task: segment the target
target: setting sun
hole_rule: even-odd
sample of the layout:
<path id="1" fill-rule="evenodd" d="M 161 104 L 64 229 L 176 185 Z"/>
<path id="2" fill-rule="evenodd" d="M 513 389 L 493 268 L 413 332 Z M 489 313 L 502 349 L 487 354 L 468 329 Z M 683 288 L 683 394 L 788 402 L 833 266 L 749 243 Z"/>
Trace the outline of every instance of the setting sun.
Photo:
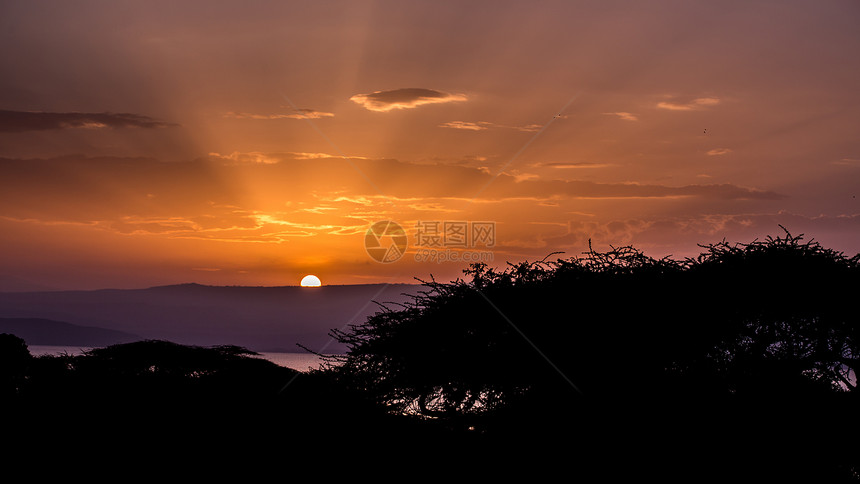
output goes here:
<path id="1" fill-rule="evenodd" d="M 306 275 L 301 281 L 301 287 L 320 287 L 321 283 L 320 279 L 314 275 Z"/>
<path id="2" fill-rule="evenodd" d="M 198 2 L 171 2 L 170 14 L 143 1 L 44 9 L 42 2 L 17 2 L 15 9 L 1 8 L 5 31 L 14 41 L 0 44 L 0 72 L 16 72 L 0 81 L 0 290 L 142 288 L 193 281 L 205 285 L 279 286 L 309 274 L 325 274 L 328 285 L 454 280 L 474 261 L 496 268 L 561 252 L 565 257 L 630 244 L 651 256 L 696 257 L 702 244 L 726 240 L 762 240 L 782 226 L 852 255 L 860 249 L 860 208 L 855 197 L 860 168 L 856 81 L 860 73 L 856 2 L 754 2 L 738 2 L 731 10 L 719 2 L 616 2 L 551 1 L 537 9 L 528 2 L 495 2 L 492 16 L 480 3 L 380 1 L 372 10 L 358 2 L 310 2 L 297 9 L 293 2 Z"/>

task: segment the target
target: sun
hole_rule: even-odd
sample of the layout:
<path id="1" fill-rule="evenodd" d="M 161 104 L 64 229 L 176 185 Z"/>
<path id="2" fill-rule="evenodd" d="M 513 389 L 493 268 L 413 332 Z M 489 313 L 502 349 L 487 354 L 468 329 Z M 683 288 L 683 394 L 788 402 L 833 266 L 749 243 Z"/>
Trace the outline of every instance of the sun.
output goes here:
<path id="1" fill-rule="evenodd" d="M 320 287 L 321 283 L 320 279 L 314 275 L 306 275 L 301 281 L 301 287 Z"/>

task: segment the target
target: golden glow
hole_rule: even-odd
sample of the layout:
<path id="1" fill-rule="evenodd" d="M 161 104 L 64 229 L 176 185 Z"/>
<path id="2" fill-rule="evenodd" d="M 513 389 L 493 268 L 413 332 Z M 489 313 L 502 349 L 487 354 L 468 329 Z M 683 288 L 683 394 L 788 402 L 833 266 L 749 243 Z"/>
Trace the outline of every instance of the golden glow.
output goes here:
<path id="1" fill-rule="evenodd" d="M 317 276 L 313 275 L 306 275 L 301 281 L 301 287 L 319 287 L 322 285 L 320 280 Z"/>
<path id="2" fill-rule="evenodd" d="M 192 282 L 214 285 L 281 285 L 304 274 L 325 274 L 327 285 L 458 278 L 467 262 L 419 261 L 418 222 L 495 222 L 494 264 L 541 259 L 558 250 L 568 256 L 630 244 L 653 256 L 695 257 L 703 244 L 725 240 L 744 242 L 780 233 L 779 224 L 851 255 L 860 249 L 860 207 L 856 199 L 860 164 L 860 139 L 856 136 L 858 92 L 860 38 L 854 10 L 839 3 L 753 5 L 658 1 L 612 8 L 614 2 L 501 3 L 491 11 L 470 2 L 381 2 L 372 10 L 356 2 L 309 2 L 298 9 L 290 3 L 268 2 L 250 9 L 220 5 L 199 16 L 199 2 L 176 2 L 169 15 L 140 1 L 109 8 L 44 9 L 25 1 L 7 14 L 16 42 L 0 45 L 0 70 L 17 73 L 3 82 L 4 93 L 19 100 L 0 109 L 0 290 L 36 286 L 66 289 L 133 287 Z M 406 250 L 396 262 L 381 264 L 365 251 L 366 229 L 383 219 L 397 222 L 409 235 Z"/>

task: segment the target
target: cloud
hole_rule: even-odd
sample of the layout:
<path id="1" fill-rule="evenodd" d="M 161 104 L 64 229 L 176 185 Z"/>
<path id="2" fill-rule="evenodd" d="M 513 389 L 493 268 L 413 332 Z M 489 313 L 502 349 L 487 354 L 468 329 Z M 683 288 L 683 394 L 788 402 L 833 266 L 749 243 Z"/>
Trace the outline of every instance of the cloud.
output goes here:
<path id="1" fill-rule="evenodd" d="M 476 122 L 455 121 L 447 122 L 438 126 L 440 127 L 465 130 L 479 131 L 488 129 L 493 124 L 485 122 Z"/>
<path id="2" fill-rule="evenodd" d="M 403 88 L 384 91 L 378 91 L 368 94 L 356 94 L 349 99 L 371 111 L 385 112 L 397 109 L 409 109 L 428 104 L 454 102 L 467 100 L 466 95 L 447 93 L 430 89 L 420 88 Z"/>
<path id="3" fill-rule="evenodd" d="M 555 197 L 575 199 L 697 198 L 729 200 L 775 200 L 785 198 L 777 193 L 729 184 L 669 186 L 628 183 L 602 183 L 578 180 L 552 180 L 528 179 L 505 173 L 495 176 L 489 170 L 466 165 L 411 163 L 390 159 L 371 159 L 351 158 L 352 163 L 346 166 L 338 156 L 309 156 L 305 153 L 281 153 L 239 152 L 223 156 L 214 156 L 215 160 L 244 164 L 263 164 L 271 166 L 272 170 L 260 180 L 260 184 L 271 185 L 280 192 L 285 190 L 306 193 L 309 186 L 318 187 L 320 191 L 337 186 L 351 196 L 379 195 L 401 199 L 410 197 L 427 198 L 472 199 L 480 187 L 487 186 L 479 198 L 491 201 L 526 198 L 540 200 Z M 605 165 L 584 163 L 552 163 L 543 166 L 562 168 L 597 168 Z M 450 180 L 460 180 L 458 184 L 445 183 Z"/>
<path id="4" fill-rule="evenodd" d="M 554 180 L 526 179 L 505 173 L 495 176 L 489 170 L 465 165 L 411 163 L 390 159 L 371 159 L 351 158 L 352 163 L 346 166 L 339 157 L 308 157 L 301 153 L 232 153 L 224 160 L 281 160 L 289 163 L 262 162 L 274 168 L 259 183 L 274 186 L 279 191 L 306 192 L 309 186 L 318 187 L 320 191 L 337 186 L 351 196 L 378 195 L 400 199 L 413 197 L 426 198 L 472 199 L 481 186 L 488 187 L 480 193 L 480 198 L 489 201 L 526 198 L 540 200 L 555 197 L 574 199 L 591 199 L 694 198 L 728 200 L 776 200 L 784 198 L 781 194 L 731 184 L 670 186 L 627 183 L 602 183 L 578 180 Z M 561 168 L 598 168 L 602 164 L 575 163 L 549 165 Z M 459 180 L 458 184 L 445 183 L 451 180 Z"/>
<path id="5" fill-rule="evenodd" d="M 271 153 L 254 151 L 250 152 L 233 152 L 229 154 L 222 154 L 215 152 L 210 152 L 208 155 L 209 160 L 219 162 L 226 164 L 275 164 L 285 161 L 298 160 L 335 159 L 342 159 L 346 158 L 343 156 L 320 152 L 293 152 Z M 366 159 L 365 157 L 357 156 L 349 156 L 348 159 Z"/>
<path id="6" fill-rule="evenodd" d="M 719 104 L 721 101 L 717 98 L 706 97 L 704 98 L 698 98 L 686 103 L 660 102 L 657 104 L 657 108 L 676 111 L 688 111 L 700 109 L 713 106 Z"/>
<path id="7" fill-rule="evenodd" d="M 684 240 L 691 251 L 702 252 L 697 248 L 699 243 L 716 243 L 725 237 L 730 243 L 741 242 L 749 242 L 755 239 L 762 240 L 768 235 L 779 236 L 784 235 L 779 226 L 785 227 L 795 236 L 804 235 L 804 240 L 816 240 L 826 247 L 838 250 L 857 246 L 857 234 L 860 227 L 860 215 L 821 215 L 811 216 L 783 211 L 775 212 L 725 214 L 701 214 L 678 218 L 669 218 L 651 222 L 637 237 L 644 245 L 653 245 L 669 248 L 678 246 Z M 849 258 L 854 253 L 848 253 Z"/>
<path id="8" fill-rule="evenodd" d="M 259 114 L 236 112 L 229 112 L 225 114 L 225 117 L 240 119 L 271 120 L 278 119 L 317 119 L 325 117 L 334 117 L 333 113 L 326 112 L 309 109 L 301 108 L 295 110 L 295 113 L 291 114 Z"/>
<path id="9" fill-rule="evenodd" d="M 602 168 L 612 166 L 611 164 L 604 163 L 582 162 L 561 163 L 555 162 L 557 163 L 544 163 L 539 166 L 541 166 L 553 168 L 558 169 L 570 169 L 593 168 Z"/>
<path id="10" fill-rule="evenodd" d="M 538 131 L 542 126 L 537 124 L 533 124 L 518 126 L 511 126 L 482 121 L 477 122 L 455 121 L 440 124 L 439 127 L 476 131 L 480 131 L 493 128 L 512 129 L 520 131 L 531 132 Z"/>
<path id="11" fill-rule="evenodd" d="M 732 153 L 732 150 L 727 148 L 722 148 L 718 149 L 712 149 L 707 152 L 707 155 L 712 156 L 719 156 L 728 154 Z"/>
<path id="12" fill-rule="evenodd" d="M 300 108 L 296 110 L 297 114 L 292 115 L 288 115 L 295 119 L 316 119 L 324 117 L 334 117 L 333 113 L 318 111 L 310 109 Z"/>
<path id="13" fill-rule="evenodd" d="M 227 155 L 223 155 L 216 152 L 213 152 L 209 154 L 210 159 L 218 160 L 226 163 L 243 164 L 272 164 L 279 163 L 283 159 L 276 154 L 272 154 L 259 152 L 234 152 Z"/>
<path id="14" fill-rule="evenodd" d="M 551 207 L 566 206 L 579 210 L 587 200 L 650 200 L 677 201 L 676 207 L 683 208 L 691 201 L 773 200 L 783 198 L 778 194 L 729 184 L 672 186 L 540 179 L 528 174 L 493 174 L 481 168 L 462 165 L 409 163 L 391 159 L 353 159 L 349 165 L 336 157 L 304 157 L 302 153 L 268 153 L 252 152 L 185 162 L 162 162 L 150 159 L 65 157 L 48 159 L 0 159 L 0 179 L 4 180 L 4 190 L 0 191 L 0 211 L 8 220 L 42 224 L 74 224 L 125 235 L 153 234 L 173 238 L 258 242 L 277 242 L 323 233 L 352 234 L 381 217 L 409 220 L 418 213 L 452 213 L 462 209 L 462 201 L 475 201 L 478 210 L 492 217 L 515 217 L 517 212 L 533 214 L 539 205 Z"/>
<path id="15" fill-rule="evenodd" d="M 547 247 L 553 250 L 563 250 L 592 244 L 598 250 L 610 247 L 630 244 L 654 257 L 668 255 L 678 260 L 699 255 L 704 251 L 699 244 L 716 243 L 725 238 L 730 243 L 762 240 L 768 235 L 783 235 L 779 225 L 787 227 L 795 235 L 806 234 L 805 240 L 818 239 L 824 246 L 842 250 L 839 246 L 856 247 L 856 237 L 845 238 L 842 234 L 855 233 L 860 225 L 860 215 L 838 216 L 809 216 L 784 212 L 764 212 L 760 213 L 725 213 L 691 214 L 665 217 L 627 218 L 571 218 L 564 231 L 547 231 L 530 243 L 532 247 Z"/>
<path id="16" fill-rule="evenodd" d="M 536 180 L 540 178 L 539 175 L 530 173 L 520 173 L 516 174 L 513 174 L 514 180 L 519 183 L 519 182 L 532 180 Z"/>
<path id="17" fill-rule="evenodd" d="M 342 159 L 346 158 L 353 159 L 367 159 L 366 157 L 358 156 L 351 156 L 335 155 L 327 153 L 319 152 L 291 152 L 288 154 L 292 156 L 298 160 L 317 159 L 326 158 L 335 158 Z"/>
<path id="18" fill-rule="evenodd" d="M 176 124 L 162 121 L 146 116 L 128 113 L 86 113 L 72 112 L 64 113 L 0 110 L 0 132 L 19 132 L 78 128 L 100 129 L 105 128 L 143 128 L 150 129 L 177 126 Z"/>
<path id="19" fill-rule="evenodd" d="M 631 113 L 625 112 L 608 112 L 602 114 L 609 115 L 614 115 L 620 118 L 621 119 L 628 121 L 638 121 L 638 119 L 637 115 Z"/>

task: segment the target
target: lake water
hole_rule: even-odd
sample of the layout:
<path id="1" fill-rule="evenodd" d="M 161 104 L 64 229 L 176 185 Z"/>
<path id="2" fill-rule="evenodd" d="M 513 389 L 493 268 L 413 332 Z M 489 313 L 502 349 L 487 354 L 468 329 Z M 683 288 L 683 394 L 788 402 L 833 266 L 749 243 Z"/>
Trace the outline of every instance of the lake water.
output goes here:
<path id="1" fill-rule="evenodd" d="M 300 371 L 307 371 L 310 369 L 317 369 L 322 362 L 318 356 L 310 353 L 265 352 L 259 352 L 261 357 L 282 366 Z M 92 348 L 87 347 L 67 346 L 57 346 L 29 345 L 28 349 L 33 356 L 66 354 L 73 355 L 77 355 Z"/>

